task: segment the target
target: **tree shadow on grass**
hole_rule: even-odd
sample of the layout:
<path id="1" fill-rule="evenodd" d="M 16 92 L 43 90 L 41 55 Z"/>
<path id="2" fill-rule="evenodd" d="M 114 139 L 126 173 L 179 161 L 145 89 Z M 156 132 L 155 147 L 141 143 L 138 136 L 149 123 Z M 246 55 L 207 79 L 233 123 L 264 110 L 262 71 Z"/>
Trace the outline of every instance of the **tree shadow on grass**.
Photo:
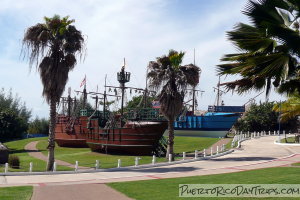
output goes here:
<path id="1" fill-rule="evenodd" d="M 22 153 L 27 153 L 36 152 L 40 152 L 40 150 L 32 150 L 18 149 L 9 149 L 9 153 L 11 154 Z"/>
<path id="2" fill-rule="evenodd" d="M 211 161 L 221 162 L 224 161 L 259 161 L 272 160 L 277 158 L 271 157 L 237 157 L 235 158 L 222 158 L 212 159 Z"/>
<path id="3" fill-rule="evenodd" d="M 201 169 L 202 168 L 192 167 L 175 167 L 167 168 L 163 168 L 155 167 L 157 168 L 153 168 L 137 169 L 139 168 L 135 169 L 118 170 L 121 171 L 131 171 L 145 173 L 159 173 L 176 172 L 189 172 Z"/>

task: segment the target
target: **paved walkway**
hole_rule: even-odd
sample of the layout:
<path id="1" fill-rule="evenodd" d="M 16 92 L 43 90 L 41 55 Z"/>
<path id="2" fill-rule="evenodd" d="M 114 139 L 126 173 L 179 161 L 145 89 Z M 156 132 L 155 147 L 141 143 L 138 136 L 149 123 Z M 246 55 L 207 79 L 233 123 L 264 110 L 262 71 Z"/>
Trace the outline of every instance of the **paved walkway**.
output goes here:
<path id="1" fill-rule="evenodd" d="M 45 199 L 37 196 L 41 192 L 49 194 L 52 191 L 54 195 L 60 193 L 60 188 L 66 188 L 62 193 L 69 198 L 69 195 L 80 196 L 83 191 L 75 188 L 81 187 L 85 188 L 86 192 L 90 195 L 91 199 L 101 199 L 98 195 L 91 192 L 95 189 L 99 191 L 103 189 L 101 183 L 117 182 L 169 178 L 182 177 L 199 175 L 218 174 L 242 171 L 256 169 L 272 167 L 287 166 L 293 163 L 300 162 L 300 147 L 292 146 L 291 147 L 274 144 L 274 140 L 278 138 L 275 136 L 269 136 L 265 137 L 257 138 L 243 142 L 241 148 L 230 154 L 214 159 L 164 166 L 145 169 L 133 169 L 121 171 L 89 173 L 50 175 L 14 176 L 4 176 L 0 177 L 0 186 L 27 185 L 32 185 L 36 186 L 34 190 L 34 200 Z M 119 194 L 118 198 L 114 198 L 121 200 L 127 198 Z M 74 186 L 79 184 L 82 186 Z M 106 193 L 101 191 L 101 194 Z"/>
<path id="2" fill-rule="evenodd" d="M 48 158 L 47 156 L 46 156 L 38 150 L 36 146 L 39 141 L 35 141 L 28 143 L 24 148 L 27 152 L 28 150 L 28 154 L 33 157 L 47 162 Z M 55 162 L 56 160 L 57 165 L 66 166 L 66 167 L 75 168 L 75 165 L 64 161 L 58 160 L 56 158 Z M 80 166 L 77 168 L 82 169 L 89 169 L 91 168 Z"/>
<path id="3" fill-rule="evenodd" d="M 54 185 L 46 187 L 36 187 L 34 188 L 34 192 L 32 197 L 31 200 L 51 200 L 55 199 L 56 200 L 103 200 L 131 200 L 128 197 L 104 184 L 79 184 L 77 185 L 61 185 L 57 186 Z"/>

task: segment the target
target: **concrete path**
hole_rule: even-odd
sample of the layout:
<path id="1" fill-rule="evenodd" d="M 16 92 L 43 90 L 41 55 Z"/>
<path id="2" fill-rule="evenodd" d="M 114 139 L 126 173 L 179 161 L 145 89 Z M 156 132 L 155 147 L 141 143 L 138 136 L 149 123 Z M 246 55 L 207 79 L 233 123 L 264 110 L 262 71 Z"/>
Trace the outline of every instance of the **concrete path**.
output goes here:
<path id="1" fill-rule="evenodd" d="M 36 146 L 39 141 L 35 141 L 28 143 L 24 148 L 28 153 L 29 155 L 33 157 L 47 162 L 48 158 L 47 156 L 46 156 L 38 150 Z M 56 158 L 55 162 L 56 160 L 57 165 L 66 166 L 66 167 L 75 168 L 75 164 L 72 164 L 64 161 L 58 160 Z M 79 169 L 89 169 L 91 168 L 80 166 L 79 165 Z"/>
<path id="2" fill-rule="evenodd" d="M 80 184 L 76 185 L 62 185 L 56 186 L 40 187 L 36 187 L 34 188 L 34 192 L 32 197 L 31 200 L 54 200 L 52 199 L 59 200 L 103 200 L 131 200 L 128 197 L 104 184 Z"/>
<path id="3" fill-rule="evenodd" d="M 277 137 L 275 136 L 268 136 L 266 137 L 256 138 L 243 142 L 241 148 L 230 154 L 214 159 L 164 166 L 145 169 L 133 169 L 121 171 L 107 172 L 87 173 L 52 175 L 11 176 L 7 176 L 0 180 L 0 186 L 27 185 L 32 185 L 36 186 L 34 190 L 34 195 L 37 195 L 41 192 L 53 191 L 53 193 L 59 193 L 61 186 L 74 185 L 69 187 L 64 187 L 68 193 L 63 192 L 64 194 L 73 195 L 77 194 L 80 195 L 81 190 L 71 189 L 73 188 L 82 187 L 84 183 L 86 188 L 93 187 L 97 187 L 100 192 L 101 186 L 95 184 L 103 183 L 142 180 L 169 178 L 192 176 L 236 172 L 248 170 L 272 167 L 287 166 L 293 163 L 300 162 L 300 147 L 292 146 L 290 147 L 273 144 Z M 91 192 L 92 199 L 100 199 L 98 195 L 93 196 Z M 34 200 L 44 199 L 37 196 Z M 122 199 L 121 196 L 115 199 Z M 79 184 L 82 186 L 74 186 Z"/>

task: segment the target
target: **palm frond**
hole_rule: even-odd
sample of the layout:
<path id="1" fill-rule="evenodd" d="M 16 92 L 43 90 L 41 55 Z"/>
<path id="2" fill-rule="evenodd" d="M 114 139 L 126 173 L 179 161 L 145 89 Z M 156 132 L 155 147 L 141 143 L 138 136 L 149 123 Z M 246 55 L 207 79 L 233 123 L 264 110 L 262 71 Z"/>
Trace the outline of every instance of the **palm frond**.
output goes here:
<path id="1" fill-rule="evenodd" d="M 275 104 L 273 108 L 274 111 L 282 113 L 281 114 L 281 121 L 287 121 L 291 119 L 295 118 L 295 117 L 300 115 L 300 95 L 298 94 L 293 94 L 284 102 Z"/>
<path id="2" fill-rule="evenodd" d="M 78 31 L 74 25 L 69 25 L 75 21 L 73 20 L 69 20 L 68 16 L 62 18 L 58 15 L 54 15 L 52 18 L 44 17 L 45 23 L 43 24 L 39 23 L 34 26 L 28 28 L 23 39 L 24 56 L 29 56 L 29 62 L 30 68 L 34 63 L 38 68 L 44 88 L 42 93 L 48 103 L 52 100 L 56 102 L 58 101 L 63 92 L 68 79 L 68 72 L 73 69 L 76 64 L 76 54 L 82 55 L 84 48 L 84 39 L 80 31 Z"/>

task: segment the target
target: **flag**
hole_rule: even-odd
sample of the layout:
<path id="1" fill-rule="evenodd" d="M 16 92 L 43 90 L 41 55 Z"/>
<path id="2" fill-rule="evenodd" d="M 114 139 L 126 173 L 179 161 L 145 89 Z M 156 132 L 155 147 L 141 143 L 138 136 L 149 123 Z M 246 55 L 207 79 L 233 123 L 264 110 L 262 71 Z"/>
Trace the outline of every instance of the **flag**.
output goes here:
<path id="1" fill-rule="evenodd" d="M 159 101 L 152 101 L 152 108 L 160 108 L 160 104 Z"/>
<path id="2" fill-rule="evenodd" d="M 80 87 L 81 87 L 86 84 L 86 76 L 85 76 L 80 85 Z"/>

